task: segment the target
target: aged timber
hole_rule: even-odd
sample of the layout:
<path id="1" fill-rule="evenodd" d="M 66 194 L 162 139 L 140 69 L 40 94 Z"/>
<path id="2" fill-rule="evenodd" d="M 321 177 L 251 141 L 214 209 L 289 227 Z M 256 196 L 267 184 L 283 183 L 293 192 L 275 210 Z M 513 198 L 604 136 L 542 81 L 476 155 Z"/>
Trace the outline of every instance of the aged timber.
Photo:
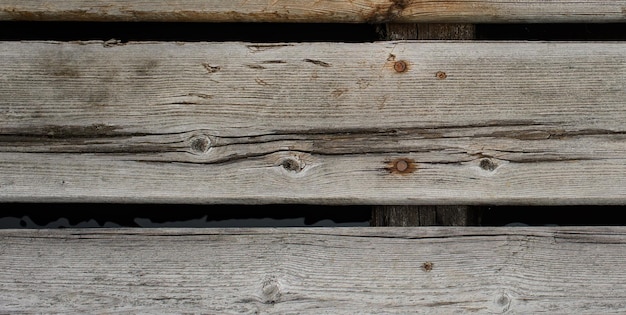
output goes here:
<path id="1" fill-rule="evenodd" d="M 480 224 L 480 209 L 476 207 L 471 208 L 467 206 L 449 206 L 409 205 L 403 206 L 391 205 L 373 206 L 370 225 L 375 226 L 430 226 L 434 225 L 457 226 L 471 226 Z M 391 23 L 386 25 L 386 40 L 408 40 L 412 39 L 431 40 L 470 40 L 475 38 L 475 26 L 471 24 L 437 24 Z M 445 76 L 442 72 L 438 72 L 437 76 Z"/>
<path id="2" fill-rule="evenodd" d="M 204 0 L 171 1 L 161 0 L 123 0 L 94 2 L 89 0 L 64 0 L 43 2 L 38 0 L 0 0 L 0 20 L 43 21 L 154 21 L 239 22 L 298 22 L 383 23 L 393 22 L 410 23 L 532 23 L 587 22 L 602 23 L 626 21 L 624 11 L 626 0 L 589 0 L 583 1 L 561 0 L 520 0 L 516 1 L 494 0 L 455 1 L 445 0 L 436 1 L 428 0 L 326 0 L 315 1 L 305 0 L 254 0 L 238 1 Z"/>
<path id="3" fill-rule="evenodd" d="M 626 227 L 462 228 L 421 227 L 417 228 L 235 229 L 114 229 L 80 230 L 3 230 L 0 235 L 0 313 L 54 313 L 73 314 L 96 313 L 229 313 L 374 314 L 439 313 L 521 313 L 598 314 L 626 312 Z"/>
<path id="4" fill-rule="evenodd" d="M 0 50 L 0 156 L 0 201 L 102 201 L 131 202 L 262 203 L 388 204 L 467 205 L 487 203 L 510 204 L 623 204 L 626 194 L 626 110 L 623 103 L 626 98 L 626 43 L 556 43 L 386 42 L 357 44 L 133 43 L 113 45 L 101 42 L 2 42 Z"/>

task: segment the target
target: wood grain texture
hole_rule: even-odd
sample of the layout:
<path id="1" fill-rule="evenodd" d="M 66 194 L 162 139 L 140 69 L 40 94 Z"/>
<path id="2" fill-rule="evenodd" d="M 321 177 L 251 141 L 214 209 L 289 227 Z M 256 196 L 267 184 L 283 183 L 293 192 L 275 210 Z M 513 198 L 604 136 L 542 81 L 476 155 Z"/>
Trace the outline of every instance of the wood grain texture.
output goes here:
<path id="1" fill-rule="evenodd" d="M 519 313 L 598 314 L 626 312 L 626 227 L 460 228 L 422 228 L 238 229 L 4 230 L 0 234 L 0 313 L 60 313 L 64 314 L 105 313 L 132 313 L 257 314 L 261 313 L 342 314 L 473 313 Z"/>
<path id="2" fill-rule="evenodd" d="M 370 226 L 397 226 L 401 227 L 420 226 L 475 226 L 480 225 L 482 210 L 480 207 L 456 206 L 405 205 L 401 206 L 386 205 L 382 206 L 374 206 L 372 210 L 372 216 L 370 222 Z"/>
<path id="3" fill-rule="evenodd" d="M 223 22 L 303 22 L 376 23 L 398 22 L 405 23 L 462 23 L 577 22 L 625 22 L 626 0 L 588 0 L 584 1 L 562 0 L 521 0 L 517 1 L 501 0 L 463 0 L 459 1 L 403 0 L 321 0 L 317 1 L 301 0 L 243 0 L 239 1 L 205 0 L 172 1 L 160 0 L 111 0 L 105 1 L 75 0 L 51 1 L 29 0 L 0 0 L 0 20 L 59 21 L 170 21 Z"/>
<path id="4" fill-rule="evenodd" d="M 416 39 L 425 40 L 471 40 L 476 38 L 476 26 L 473 24 L 417 24 L 418 34 Z"/>
<path id="5" fill-rule="evenodd" d="M 437 205 L 506 204 L 623 204 L 626 197 L 626 88 L 626 43 L 594 43 L 386 42 L 355 44 L 138 43 L 124 44 L 106 43 L 2 42 L 0 50 L 0 201 L 60 201 L 230 203 L 299 203 L 392 205 L 415 204 Z M 396 61 L 405 61 L 407 71 L 400 73 L 393 69 Z"/>
<path id="6" fill-rule="evenodd" d="M 374 206 L 372 210 L 372 216 L 370 222 L 370 226 L 430 226 L 434 225 L 457 226 L 468 226 L 479 225 L 480 221 L 480 210 L 475 207 L 471 208 L 467 206 L 444 206 L 410 205 L 401 206 L 387 205 L 385 206 Z M 421 24 L 407 23 L 399 24 L 391 23 L 386 25 L 387 40 L 431 39 L 434 40 L 469 40 L 475 38 L 475 28 L 473 24 Z"/>

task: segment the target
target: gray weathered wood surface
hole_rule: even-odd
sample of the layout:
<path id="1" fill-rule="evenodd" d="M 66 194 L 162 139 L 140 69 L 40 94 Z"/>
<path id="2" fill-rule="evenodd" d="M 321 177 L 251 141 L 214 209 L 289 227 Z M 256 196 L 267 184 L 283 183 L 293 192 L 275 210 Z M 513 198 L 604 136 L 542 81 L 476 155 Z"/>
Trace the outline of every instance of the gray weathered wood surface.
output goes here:
<path id="1" fill-rule="evenodd" d="M 520 0 L 516 1 L 502 0 L 464 0 L 458 1 L 438 0 L 321 0 L 317 1 L 303 0 L 244 0 L 240 1 L 206 0 L 169 1 L 161 0 L 110 0 L 106 1 L 74 0 L 45 1 L 35 0 L 0 0 L 0 20 L 47 20 L 96 21 L 193 21 L 216 22 L 363 22 L 375 23 L 398 22 L 441 23 L 472 23 L 551 22 L 626 22 L 626 0 L 587 0 L 583 1 L 561 0 Z"/>
<path id="2" fill-rule="evenodd" d="M 401 206 L 389 205 L 382 206 L 373 206 L 370 226 L 427 226 L 434 225 L 457 226 L 466 226 L 479 225 L 480 221 L 479 209 L 471 208 L 467 206 L 444 206 L 410 205 Z M 419 24 L 409 23 L 397 24 L 391 23 L 386 25 L 386 40 L 402 40 L 417 39 L 436 40 L 470 40 L 475 38 L 475 26 L 472 24 Z"/>
<path id="3" fill-rule="evenodd" d="M 626 197 L 626 47 L 625 43 L 413 42 L 274 44 L 218 43 L 5 42 L 0 43 L 0 184 L 0 201 L 77 201 L 243 203 L 404 204 L 623 204 Z M 393 70 L 398 61 L 405 61 L 406 72 Z"/>
<path id="4" fill-rule="evenodd" d="M 133 229 L 111 230 L 0 230 L 0 313 L 60 313 L 64 314 L 127 313 L 263 314 L 270 313 L 352 314 L 431 313 L 508 313 L 597 314 L 626 313 L 626 227 L 459 228 L 421 228 L 244 229 Z"/>

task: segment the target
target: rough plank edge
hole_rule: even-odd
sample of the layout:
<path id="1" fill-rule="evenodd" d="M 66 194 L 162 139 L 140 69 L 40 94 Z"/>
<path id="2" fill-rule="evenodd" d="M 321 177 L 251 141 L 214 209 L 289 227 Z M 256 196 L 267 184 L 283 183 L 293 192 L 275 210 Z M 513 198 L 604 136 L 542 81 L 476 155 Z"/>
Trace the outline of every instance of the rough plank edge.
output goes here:
<path id="1" fill-rule="evenodd" d="M 190 1 L 174 5 L 155 1 L 118 1 L 114 4 L 105 4 L 95 5 L 91 2 L 78 0 L 49 2 L 43 7 L 39 1 L 3 0 L 0 4 L 0 20 L 11 21 L 141 21 L 182 22 L 245 22 L 366 23 L 574 23 L 601 23 L 624 22 L 626 18 L 624 13 L 625 1 L 614 1 L 598 0 L 582 2 L 575 2 L 567 0 L 548 1 L 532 0 L 509 2 L 494 0 L 466 1 L 428 1 L 424 0 L 412 1 L 395 0 L 355 1 L 317 1 L 313 4 L 306 0 L 292 1 L 280 0 L 271 2 L 256 0 L 250 0 L 243 3 L 232 1 Z"/>

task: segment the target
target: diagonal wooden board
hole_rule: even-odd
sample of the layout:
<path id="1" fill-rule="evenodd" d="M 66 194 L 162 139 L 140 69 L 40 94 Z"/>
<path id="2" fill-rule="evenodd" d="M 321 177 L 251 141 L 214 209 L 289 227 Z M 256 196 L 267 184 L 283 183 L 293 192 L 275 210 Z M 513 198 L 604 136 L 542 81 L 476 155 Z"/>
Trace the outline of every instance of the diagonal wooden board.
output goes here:
<path id="1" fill-rule="evenodd" d="M 626 227 L 447 228 L 437 227 L 414 228 L 194 229 L 1 230 L 0 238 L 0 313 L 52 313 L 73 314 L 96 313 L 154 313 L 235 314 L 274 313 L 322 314 L 493 313 L 510 313 L 601 314 L 626 312 Z"/>
<path id="2" fill-rule="evenodd" d="M 618 42 L 569 43 L 517 42 L 411 42 L 275 44 L 227 43 L 0 42 L 0 201 L 81 201 L 223 203 L 410 204 L 623 204 L 626 197 L 626 88 L 626 44 Z M 398 73 L 398 62 L 404 62 L 407 70 Z"/>
<path id="3" fill-rule="evenodd" d="M 322 0 L 315 1 L 303 0 L 245 0 L 239 1 L 205 0 L 170 1 L 162 0 L 110 0 L 106 1 L 74 0 L 45 1 L 35 0 L 0 0 L 0 20 L 55 21 L 134 21 L 229 22 L 295 22 L 380 23 L 396 22 L 407 23 L 521 23 L 597 22 L 605 23 L 626 21 L 625 12 L 626 0 L 587 0 L 583 1 L 563 0 L 516 0 L 460 0 Z"/>

